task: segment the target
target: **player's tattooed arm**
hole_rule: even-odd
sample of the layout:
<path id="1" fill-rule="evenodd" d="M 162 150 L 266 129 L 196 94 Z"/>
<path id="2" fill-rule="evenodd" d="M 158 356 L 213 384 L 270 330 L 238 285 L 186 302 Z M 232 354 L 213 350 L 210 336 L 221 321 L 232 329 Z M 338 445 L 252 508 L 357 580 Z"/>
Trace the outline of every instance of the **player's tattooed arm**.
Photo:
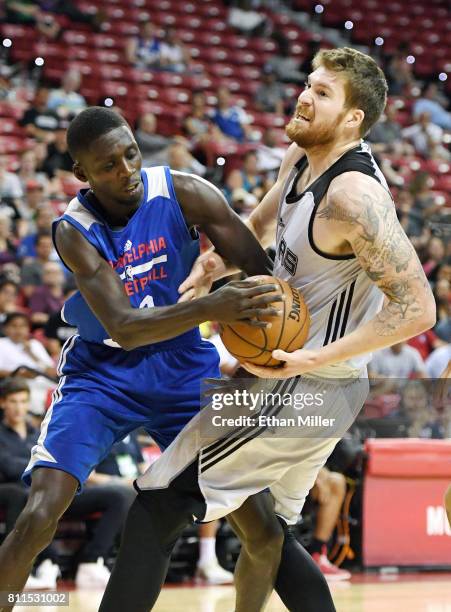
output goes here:
<path id="1" fill-rule="evenodd" d="M 388 193 L 372 179 L 358 177 L 356 182 L 347 181 L 352 185 L 331 190 L 325 207 L 317 216 L 337 222 L 337 227 L 342 229 L 364 271 L 386 296 L 384 307 L 373 320 L 374 333 L 380 336 L 397 336 L 404 333 L 408 336 L 411 329 L 413 335 L 426 319 L 432 323 L 435 306 L 433 296 L 420 262 L 414 249 L 397 219 L 395 207 Z"/>

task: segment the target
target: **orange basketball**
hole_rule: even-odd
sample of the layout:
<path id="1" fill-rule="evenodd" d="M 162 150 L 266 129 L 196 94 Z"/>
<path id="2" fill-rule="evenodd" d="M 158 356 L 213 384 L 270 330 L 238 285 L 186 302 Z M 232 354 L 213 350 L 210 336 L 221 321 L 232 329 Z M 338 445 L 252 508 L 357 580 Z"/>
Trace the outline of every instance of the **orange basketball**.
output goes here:
<path id="1" fill-rule="evenodd" d="M 259 278 L 268 283 L 275 283 L 279 285 L 279 289 L 275 294 L 282 293 L 286 296 L 284 302 L 274 302 L 275 306 L 283 312 L 279 315 L 261 319 L 272 323 L 271 328 L 263 328 L 253 327 L 245 323 L 221 324 L 221 338 L 227 350 L 241 362 L 247 361 L 258 365 L 276 367 L 283 363 L 272 357 L 272 350 L 279 349 L 289 352 L 302 348 L 308 336 L 310 324 L 310 318 L 308 310 L 301 293 L 285 281 L 271 276 L 254 277 Z"/>

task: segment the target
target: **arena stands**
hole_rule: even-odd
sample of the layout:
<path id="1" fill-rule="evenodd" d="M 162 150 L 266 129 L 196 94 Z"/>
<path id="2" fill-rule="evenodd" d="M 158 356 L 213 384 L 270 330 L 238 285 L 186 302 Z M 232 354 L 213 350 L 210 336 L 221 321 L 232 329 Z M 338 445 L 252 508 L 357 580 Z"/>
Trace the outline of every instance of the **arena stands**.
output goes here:
<path id="1" fill-rule="evenodd" d="M 56 314 L 63 296 L 74 288 L 69 273 L 53 289 L 53 299 L 45 299 L 44 265 L 49 273 L 62 277 L 54 263 L 57 258 L 49 238 L 50 220 L 60 213 L 82 184 L 71 175 L 71 160 L 64 141 L 69 118 L 86 105 L 100 104 L 118 109 L 138 131 L 147 161 L 205 175 L 220 187 L 238 213 L 247 215 L 270 187 L 287 142 L 284 129 L 315 49 L 335 46 L 337 41 L 371 52 L 385 70 L 391 87 L 386 113 L 368 137 L 390 183 L 400 219 L 418 253 L 436 297 L 438 318 L 434 330 L 408 342 L 418 350 L 417 360 L 435 377 L 450 358 L 451 258 L 451 172 L 449 96 L 451 92 L 451 24 L 446 0 L 414 0 L 298 0 L 254 2 L 257 26 L 250 34 L 234 28 L 230 10 L 241 2 L 159 0 L 79 0 L 68 12 L 41 10 L 31 19 L 8 9 L 8 0 L 0 11 L 0 327 L 13 312 L 23 312 L 33 325 L 33 336 L 55 359 L 66 335 L 50 334 L 44 324 Z M 372 436 L 389 431 L 380 421 L 392 412 L 392 433 L 403 436 L 397 413 L 402 395 L 392 388 L 380 397 L 372 396 L 365 410 Z M 441 412 L 434 416 L 432 403 L 423 423 L 414 429 L 424 437 L 450 437 L 450 426 Z M 265 83 L 277 83 L 277 101 L 266 104 L 261 86 Z M 165 45 L 168 61 L 159 62 L 160 48 Z M 43 413 L 49 397 L 34 412 Z"/>

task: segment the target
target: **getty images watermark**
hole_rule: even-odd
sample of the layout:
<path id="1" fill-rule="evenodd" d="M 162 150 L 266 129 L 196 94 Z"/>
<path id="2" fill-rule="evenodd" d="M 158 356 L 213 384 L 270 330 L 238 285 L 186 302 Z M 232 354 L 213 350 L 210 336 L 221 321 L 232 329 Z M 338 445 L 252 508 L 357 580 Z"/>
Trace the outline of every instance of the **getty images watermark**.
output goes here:
<path id="1" fill-rule="evenodd" d="M 261 390 L 236 389 L 232 392 L 213 393 L 211 400 L 211 410 L 218 411 L 232 407 L 240 407 L 251 413 L 234 416 L 216 414 L 212 416 L 212 425 L 216 427 L 233 426 L 238 427 L 249 426 L 290 427 L 332 427 L 335 423 L 336 418 L 328 418 L 318 414 L 294 414 L 307 407 L 319 409 L 325 405 L 325 396 L 327 391 L 313 393 L 309 392 L 296 392 L 292 393 L 268 392 Z M 267 412 L 263 412 L 263 409 L 272 409 L 276 407 L 280 409 L 286 408 L 290 409 L 294 416 L 288 416 L 289 412 L 284 411 L 284 416 L 277 416 Z"/>
<path id="2" fill-rule="evenodd" d="M 235 437 L 257 435 L 280 437 L 341 437 L 353 421 L 364 402 L 368 391 L 368 381 L 311 379 L 299 377 L 280 381 L 257 379 L 235 379 L 227 381 L 212 381 L 204 389 L 204 407 L 199 418 L 201 437 L 213 438 L 231 434 Z"/>

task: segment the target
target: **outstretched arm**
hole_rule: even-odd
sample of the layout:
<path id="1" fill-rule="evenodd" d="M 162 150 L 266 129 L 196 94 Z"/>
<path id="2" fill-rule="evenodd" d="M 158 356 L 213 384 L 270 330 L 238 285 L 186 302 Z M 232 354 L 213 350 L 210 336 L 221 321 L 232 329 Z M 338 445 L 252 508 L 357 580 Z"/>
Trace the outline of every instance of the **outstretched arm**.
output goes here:
<path id="1" fill-rule="evenodd" d="M 363 270 L 385 295 L 384 307 L 373 319 L 339 340 L 317 350 L 301 350 L 290 353 L 274 350 L 273 357 L 287 362 L 279 372 L 272 372 L 276 377 L 293 376 L 392 345 L 414 336 L 430 328 L 435 324 L 436 308 L 432 293 L 416 253 L 398 221 L 395 208 L 389 194 L 372 179 L 360 173 L 352 172 L 340 176 L 332 183 L 325 207 L 317 213 L 319 217 L 330 220 L 337 232 L 349 243 Z M 271 372 L 264 369 L 249 366 L 248 370 L 261 376 L 271 376 Z"/>

